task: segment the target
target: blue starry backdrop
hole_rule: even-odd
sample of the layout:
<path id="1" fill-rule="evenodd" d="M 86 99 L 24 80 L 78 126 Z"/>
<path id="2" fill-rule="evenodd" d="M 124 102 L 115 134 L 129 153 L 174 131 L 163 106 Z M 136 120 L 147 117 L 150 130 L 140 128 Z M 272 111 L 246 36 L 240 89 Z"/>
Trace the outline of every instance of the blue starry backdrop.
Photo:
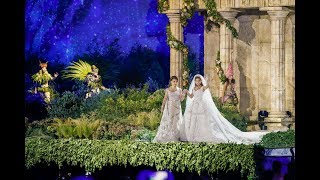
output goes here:
<path id="1" fill-rule="evenodd" d="M 166 26 L 168 23 L 168 19 L 166 15 L 158 13 L 157 8 L 157 0 L 27 0 L 25 7 L 25 65 L 26 81 L 30 83 L 30 76 L 39 70 L 39 60 L 44 61 L 48 61 L 48 69 L 49 73 L 59 72 L 73 61 L 77 61 L 80 59 L 98 67 L 103 78 L 103 84 L 107 87 L 115 86 L 119 87 L 136 86 L 147 83 L 155 88 L 153 89 L 167 87 L 169 79 L 169 62 L 170 58 L 169 47 L 166 42 Z M 189 59 L 190 76 L 199 73 L 203 74 L 203 54 L 204 50 L 203 43 L 204 40 L 203 35 L 204 28 L 203 17 L 196 12 L 188 24 L 184 29 L 184 41 L 190 50 Z M 56 80 L 56 83 L 60 81 L 60 90 L 67 90 L 67 86 L 63 87 L 61 78 Z"/>

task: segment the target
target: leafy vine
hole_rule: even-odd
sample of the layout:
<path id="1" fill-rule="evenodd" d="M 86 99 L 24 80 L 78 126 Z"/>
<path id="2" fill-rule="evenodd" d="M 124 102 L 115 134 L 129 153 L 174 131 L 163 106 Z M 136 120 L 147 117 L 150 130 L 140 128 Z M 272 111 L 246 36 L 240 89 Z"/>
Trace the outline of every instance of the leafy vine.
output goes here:
<path id="1" fill-rule="evenodd" d="M 188 62 L 188 47 L 182 42 L 176 39 L 172 34 L 170 29 L 170 25 L 168 25 L 166 30 L 167 32 L 167 42 L 170 47 L 182 52 L 183 56 L 183 76 L 182 74 L 183 82 L 183 86 L 184 88 L 188 86 L 189 82 L 188 83 L 189 70 L 187 66 Z M 207 26 L 211 23 L 217 24 L 219 28 L 221 23 L 225 23 L 232 33 L 233 37 L 238 38 L 238 34 L 236 29 L 232 25 L 230 21 L 222 17 L 220 13 L 217 11 L 216 4 L 215 0 L 204 0 L 206 8 L 208 17 Z M 195 5 L 194 0 L 183 0 L 183 7 L 180 16 L 181 25 L 184 27 L 187 25 L 187 20 L 191 19 L 196 9 Z M 224 83 L 227 79 L 221 66 L 220 55 L 219 51 L 216 62 L 217 72 L 221 82 Z M 169 9 L 169 5 L 168 0 L 158 0 L 158 11 L 161 13 Z"/>
<path id="2" fill-rule="evenodd" d="M 238 38 L 238 34 L 237 31 L 232 25 L 230 21 L 222 17 L 220 13 L 217 10 L 216 6 L 216 2 L 213 0 L 203 0 L 205 3 L 206 8 L 209 21 L 208 20 L 207 25 L 208 27 L 209 23 L 213 23 L 217 25 L 219 27 L 221 23 L 225 23 L 227 27 L 232 33 L 233 37 Z M 187 20 L 192 18 L 193 15 L 196 9 L 195 6 L 194 0 L 184 0 L 181 16 L 180 18 L 182 26 L 185 27 L 187 24 Z M 169 9 L 169 5 L 168 0 L 159 0 L 158 7 L 158 11 L 161 13 Z"/>
<path id="3" fill-rule="evenodd" d="M 181 25 L 184 27 L 187 25 L 187 20 L 191 19 L 194 13 L 196 8 L 195 7 L 194 0 L 182 0 L 184 1 L 182 10 L 180 18 Z"/>
<path id="4" fill-rule="evenodd" d="M 227 78 L 224 72 L 224 71 L 221 66 L 220 53 L 220 51 L 218 51 L 217 54 L 216 64 L 216 68 L 217 74 L 222 84 L 224 84 L 227 80 Z"/>
<path id="5" fill-rule="evenodd" d="M 183 72 L 182 76 L 183 82 L 182 80 L 183 88 L 185 88 L 188 86 L 189 82 L 188 80 L 189 70 L 187 64 L 188 66 L 188 52 L 189 52 L 188 48 L 183 42 L 176 39 L 172 34 L 170 27 L 170 25 L 167 25 L 166 29 L 167 35 L 167 43 L 170 47 L 182 52 L 183 58 Z"/>
<path id="6" fill-rule="evenodd" d="M 219 12 L 217 10 L 216 6 L 216 2 L 213 0 L 203 0 L 205 3 L 205 5 L 207 9 L 208 20 L 209 19 L 208 23 L 213 23 L 218 25 L 219 28 L 221 23 L 225 23 L 227 27 L 228 28 L 229 28 L 232 33 L 233 37 L 238 38 L 238 34 L 236 29 L 234 28 L 229 20 L 223 18 Z"/>
<path id="7" fill-rule="evenodd" d="M 162 13 L 163 12 L 169 9 L 169 5 L 168 0 L 159 0 L 158 3 L 158 12 Z"/>

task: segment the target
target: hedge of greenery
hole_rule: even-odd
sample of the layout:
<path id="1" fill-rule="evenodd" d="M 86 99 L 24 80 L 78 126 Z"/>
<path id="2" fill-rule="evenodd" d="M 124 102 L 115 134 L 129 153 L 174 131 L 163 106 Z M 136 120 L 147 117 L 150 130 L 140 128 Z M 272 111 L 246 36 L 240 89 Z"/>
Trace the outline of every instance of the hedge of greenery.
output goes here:
<path id="1" fill-rule="evenodd" d="M 56 164 L 61 167 L 64 164 L 75 166 L 83 167 L 88 171 L 92 172 L 105 166 L 122 165 L 126 166 L 130 165 L 135 167 L 140 165 L 144 165 L 154 167 L 158 170 L 169 170 L 179 172 L 183 172 L 187 171 L 192 172 L 213 174 L 219 171 L 227 172 L 230 171 L 240 171 L 243 176 L 254 177 L 256 164 L 254 159 L 255 145 L 231 144 L 212 144 L 200 143 L 196 144 L 188 143 L 155 143 L 145 142 L 123 141 L 94 140 L 82 139 L 59 139 L 37 138 L 26 138 L 25 155 L 26 168 L 30 168 L 39 163 Z"/>
<path id="2" fill-rule="evenodd" d="M 61 96 L 52 101 L 50 105 L 50 109 L 48 112 L 50 118 L 78 118 L 85 114 L 87 115 L 93 113 L 95 117 L 107 121 L 122 121 L 126 122 L 129 115 L 137 115 L 142 112 L 154 112 L 158 111 L 159 115 L 162 102 L 164 95 L 164 89 L 160 89 L 152 93 L 148 91 L 148 85 L 145 85 L 141 88 L 127 88 L 120 91 L 119 89 L 110 89 L 88 99 L 85 99 L 82 92 L 68 91 L 64 92 Z"/>
<path id="3" fill-rule="evenodd" d="M 263 137 L 260 143 L 261 146 L 267 148 L 282 148 L 295 147 L 295 131 L 293 130 L 287 130 L 289 131 L 285 131 L 281 132 L 282 131 L 277 132 L 273 132 L 269 133 L 264 136 Z"/>
<path id="4" fill-rule="evenodd" d="M 164 89 L 160 89 L 154 92 L 148 92 L 148 85 L 146 85 L 141 88 L 127 88 L 120 91 L 119 89 L 112 89 L 103 92 L 98 95 L 85 100 L 81 93 L 73 91 L 73 92 L 66 91 L 59 97 L 52 101 L 49 111 L 48 111 L 50 118 L 59 118 L 64 119 L 68 118 L 77 119 L 85 116 L 89 119 L 94 120 L 100 120 L 112 122 L 120 122 L 123 124 L 133 125 L 143 127 L 152 130 L 156 130 L 160 123 L 161 114 L 160 111 L 161 106 L 164 95 Z M 247 123 L 248 119 L 240 114 L 235 107 L 223 106 L 214 96 L 214 100 L 219 110 L 225 118 L 229 120 L 232 124 L 242 131 L 246 131 Z M 183 112 L 185 107 L 185 101 L 183 101 L 182 106 Z"/>

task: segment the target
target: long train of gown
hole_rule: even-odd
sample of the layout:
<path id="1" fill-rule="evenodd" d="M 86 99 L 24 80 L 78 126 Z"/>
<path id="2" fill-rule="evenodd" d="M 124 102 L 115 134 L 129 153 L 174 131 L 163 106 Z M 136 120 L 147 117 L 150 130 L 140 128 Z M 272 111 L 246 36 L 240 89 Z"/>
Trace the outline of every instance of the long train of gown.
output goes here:
<path id="1" fill-rule="evenodd" d="M 216 106 L 209 108 L 210 104 L 203 100 L 203 96 L 204 92 L 202 88 L 198 90 L 193 90 L 193 99 L 188 108 L 187 106 L 184 115 L 184 120 L 180 128 L 185 130 L 184 131 L 181 138 L 189 142 L 199 142 L 222 143 L 234 143 L 241 144 L 239 143 L 247 144 L 251 144 L 260 142 L 263 135 L 264 135 L 268 132 L 243 132 L 236 128 L 227 120 L 222 116 Z"/>

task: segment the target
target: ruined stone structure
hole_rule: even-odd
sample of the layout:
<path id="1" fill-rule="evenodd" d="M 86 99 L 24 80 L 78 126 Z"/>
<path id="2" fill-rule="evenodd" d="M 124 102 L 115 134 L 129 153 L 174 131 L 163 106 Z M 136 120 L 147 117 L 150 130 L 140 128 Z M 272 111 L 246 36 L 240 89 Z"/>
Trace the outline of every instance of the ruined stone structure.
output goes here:
<path id="1" fill-rule="evenodd" d="M 237 30 L 239 35 L 238 39 L 233 38 L 230 30 L 223 24 L 219 28 L 214 27 L 209 30 L 205 27 L 204 34 L 204 73 L 209 77 L 210 89 L 213 96 L 221 97 L 222 85 L 216 73 L 215 66 L 217 51 L 220 51 L 220 55 L 222 67 L 225 71 L 229 62 L 233 63 L 234 71 L 234 77 L 236 81 L 236 90 L 239 100 L 238 108 L 241 113 L 248 116 L 253 120 L 257 119 L 259 110 L 265 110 L 269 112 L 269 116 L 265 120 L 267 123 L 268 130 L 279 129 L 290 124 L 294 125 L 295 105 L 295 0 L 216 0 L 217 9 L 222 16 L 230 21 Z M 183 27 L 181 26 L 179 17 L 183 6 L 183 0 L 169 0 L 169 9 L 164 12 L 169 18 L 170 26 L 173 36 L 183 42 Z M 181 80 L 182 72 L 182 53 L 172 48 L 170 50 L 170 75 L 177 75 Z M 196 9 L 206 17 L 206 8 L 203 0 L 195 0 Z M 287 116 L 288 112 L 291 113 L 291 117 Z"/>

